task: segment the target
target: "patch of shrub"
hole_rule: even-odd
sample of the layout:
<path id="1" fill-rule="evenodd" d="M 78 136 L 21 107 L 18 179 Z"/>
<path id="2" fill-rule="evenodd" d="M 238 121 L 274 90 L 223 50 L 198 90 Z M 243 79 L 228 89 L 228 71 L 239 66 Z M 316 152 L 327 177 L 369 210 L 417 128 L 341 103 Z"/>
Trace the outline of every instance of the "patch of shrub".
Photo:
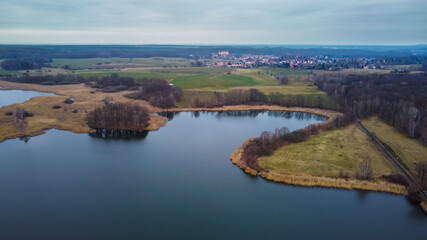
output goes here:
<path id="1" fill-rule="evenodd" d="M 73 104 L 75 102 L 74 99 L 70 97 L 70 98 L 65 99 L 64 102 L 66 104 Z"/>
<path id="2" fill-rule="evenodd" d="M 419 204 L 421 201 L 422 200 L 417 188 L 416 185 L 412 184 L 411 183 L 407 189 L 408 194 L 407 197 L 410 202 L 417 204 Z"/>
<path id="3" fill-rule="evenodd" d="M 9 111 L 4 114 L 7 116 L 12 116 L 13 114 L 13 112 Z"/>
<path id="4" fill-rule="evenodd" d="M 381 178 L 388 182 L 402 185 L 406 186 L 410 186 L 409 185 L 405 178 L 400 174 L 391 174 L 387 175 L 382 175 Z"/>
<path id="5" fill-rule="evenodd" d="M 52 109 L 60 109 L 62 107 L 59 105 L 56 105 L 52 106 Z"/>

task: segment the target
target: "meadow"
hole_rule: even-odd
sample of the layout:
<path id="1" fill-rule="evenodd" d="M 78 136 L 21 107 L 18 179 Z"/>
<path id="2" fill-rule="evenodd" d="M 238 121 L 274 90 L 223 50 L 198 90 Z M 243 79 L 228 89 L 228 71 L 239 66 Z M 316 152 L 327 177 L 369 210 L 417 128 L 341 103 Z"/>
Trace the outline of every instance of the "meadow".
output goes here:
<path id="1" fill-rule="evenodd" d="M 371 142 L 369 138 L 354 124 L 342 128 L 323 132 L 317 135 L 311 136 L 309 140 L 304 142 L 286 145 L 275 151 L 272 155 L 259 158 L 259 163 L 261 167 L 271 172 L 301 174 L 308 174 L 315 176 L 337 177 L 341 174 L 355 179 L 355 174 L 359 164 L 363 159 L 368 157 L 371 161 L 371 165 L 373 172 L 373 176 L 376 180 L 382 175 L 392 174 L 396 172 L 391 164 L 376 148 Z"/>

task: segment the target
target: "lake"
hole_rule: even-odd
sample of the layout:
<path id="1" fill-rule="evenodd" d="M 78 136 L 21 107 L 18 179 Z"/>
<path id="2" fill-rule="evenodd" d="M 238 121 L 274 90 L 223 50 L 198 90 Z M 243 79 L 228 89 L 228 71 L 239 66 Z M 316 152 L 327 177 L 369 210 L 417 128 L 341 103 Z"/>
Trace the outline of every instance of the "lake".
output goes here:
<path id="1" fill-rule="evenodd" d="M 55 94 L 51 93 L 46 93 L 34 91 L 13 90 L 0 90 L 0 108 L 4 106 L 10 105 L 16 103 L 20 103 L 28 100 L 33 97 L 40 96 L 55 96 Z"/>
<path id="2" fill-rule="evenodd" d="M 24 140 L 14 139 L 0 143 L 0 239 L 423 239 L 427 233 L 427 218 L 419 207 L 410 204 L 404 196 L 382 193 L 320 188 L 297 187 L 273 183 L 260 178 L 249 176 L 230 162 L 229 157 L 247 138 L 260 135 L 262 131 L 287 126 L 291 131 L 326 119 L 320 116 L 304 113 L 256 111 L 237 111 L 233 112 L 184 112 L 167 115 L 171 120 L 161 129 L 136 138 L 100 138 L 66 131 L 50 130 L 45 134 Z"/>

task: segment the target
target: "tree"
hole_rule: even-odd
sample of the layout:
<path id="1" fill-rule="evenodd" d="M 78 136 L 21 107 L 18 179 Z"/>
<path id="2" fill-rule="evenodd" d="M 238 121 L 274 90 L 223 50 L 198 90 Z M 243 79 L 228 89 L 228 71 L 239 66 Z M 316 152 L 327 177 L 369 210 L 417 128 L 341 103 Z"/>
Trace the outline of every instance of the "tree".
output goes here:
<path id="1" fill-rule="evenodd" d="M 370 165 L 370 158 L 366 156 L 359 164 L 356 174 L 356 178 L 364 180 L 367 180 L 371 178 L 373 173 L 372 169 Z"/>
<path id="2" fill-rule="evenodd" d="M 16 108 L 16 112 L 13 114 L 13 118 L 14 124 L 18 127 L 18 131 L 20 132 L 24 132 L 25 131 L 28 124 L 25 118 L 28 116 L 28 112 L 23 108 Z"/>
<path id="3" fill-rule="evenodd" d="M 418 187 L 413 183 L 411 183 L 407 189 L 407 196 L 410 202 L 415 203 L 417 204 L 421 202 L 421 200 L 422 200 L 418 190 Z"/>
<path id="4" fill-rule="evenodd" d="M 427 161 L 421 161 L 421 160 L 416 163 L 415 168 L 418 174 L 418 176 L 421 180 L 421 182 L 424 182 L 425 173 L 427 172 Z"/>

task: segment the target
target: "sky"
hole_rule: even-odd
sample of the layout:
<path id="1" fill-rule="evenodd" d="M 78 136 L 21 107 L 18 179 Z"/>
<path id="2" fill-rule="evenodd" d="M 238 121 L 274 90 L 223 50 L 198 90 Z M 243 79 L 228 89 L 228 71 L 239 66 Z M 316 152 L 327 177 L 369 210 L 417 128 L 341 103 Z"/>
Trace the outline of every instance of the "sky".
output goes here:
<path id="1" fill-rule="evenodd" d="M 427 0 L 269 0 L 101 0 L 2 0 L 0 6 L 0 43 L 15 44 L 315 44 L 338 45 L 403 45 L 427 43 Z"/>

